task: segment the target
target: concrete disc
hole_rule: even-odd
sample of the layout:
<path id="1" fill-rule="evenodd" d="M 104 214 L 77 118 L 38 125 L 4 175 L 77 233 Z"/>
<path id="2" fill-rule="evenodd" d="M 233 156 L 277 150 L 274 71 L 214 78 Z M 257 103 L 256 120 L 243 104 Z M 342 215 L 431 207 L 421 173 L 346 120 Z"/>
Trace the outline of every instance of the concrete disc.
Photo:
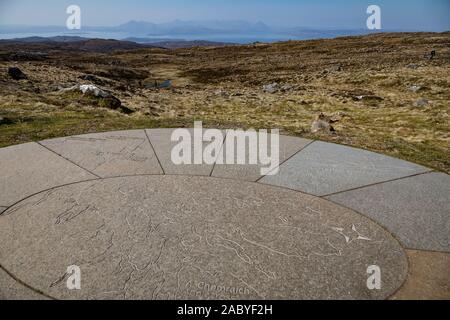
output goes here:
<path id="1" fill-rule="evenodd" d="M 0 260 L 3 267 L 31 288 L 57 299 L 383 299 L 394 293 L 403 283 L 407 274 L 407 259 L 399 243 L 379 225 L 355 212 L 322 199 L 298 192 L 262 184 L 206 177 L 178 176 L 135 176 L 95 180 L 68 185 L 45 191 L 26 199 L 7 210 L 0 219 Z M 381 271 L 381 289 L 370 290 L 367 285 L 369 266 L 378 265 Z M 67 267 L 77 265 L 81 271 L 81 290 L 68 290 L 67 282 L 73 280 L 73 275 L 67 273 Z"/>

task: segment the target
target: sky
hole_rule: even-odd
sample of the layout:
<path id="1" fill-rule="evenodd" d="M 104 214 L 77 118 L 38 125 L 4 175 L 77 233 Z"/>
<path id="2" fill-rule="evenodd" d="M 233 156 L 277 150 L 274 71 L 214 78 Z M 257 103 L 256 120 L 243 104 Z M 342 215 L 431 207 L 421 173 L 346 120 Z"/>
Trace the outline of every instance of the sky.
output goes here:
<path id="1" fill-rule="evenodd" d="M 64 26 L 67 18 L 66 9 L 69 5 L 77 5 L 81 7 L 83 24 L 89 26 L 116 26 L 131 20 L 146 21 L 157 23 L 168 22 L 178 19 L 183 20 L 245 20 L 251 22 L 261 21 L 272 26 L 298 26 L 330 29 L 345 28 L 364 28 L 368 16 L 366 12 L 367 7 L 372 4 L 380 5 L 382 12 L 382 25 L 384 29 L 393 29 L 427 31 L 445 31 L 450 30 L 450 0 L 291 0 L 109 0 L 0 0 L 0 25 L 26 25 L 30 26 L 45 25 L 59 25 Z"/>

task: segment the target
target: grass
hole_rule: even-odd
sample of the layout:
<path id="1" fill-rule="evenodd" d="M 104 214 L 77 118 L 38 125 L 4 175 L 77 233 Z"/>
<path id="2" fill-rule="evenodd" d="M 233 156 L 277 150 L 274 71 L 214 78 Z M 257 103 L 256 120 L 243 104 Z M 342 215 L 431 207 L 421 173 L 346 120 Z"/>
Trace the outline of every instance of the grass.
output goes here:
<path id="1" fill-rule="evenodd" d="M 163 128 L 192 127 L 195 120 L 202 120 L 205 127 L 260 129 L 267 128 L 268 121 L 260 121 L 269 115 L 261 110 L 251 118 L 234 113 L 233 117 L 228 115 L 235 110 L 223 109 L 218 111 L 219 115 L 206 115 L 202 117 L 164 118 L 150 118 L 142 115 L 128 116 L 104 109 L 86 110 L 58 110 L 39 112 L 32 110 L 29 105 L 22 108 L 16 107 L 14 113 L 0 113 L 9 119 L 12 123 L 0 126 L 0 147 L 53 138 L 81 134 L 122 130 L 152 128 Z M 322 134 L 309 134 L 306 121 L 303 127 L 286 116 L 281 127 L 285 134 L 353 146 L 389 155 L 420 164 L 442 171 L 447 172 L 450 165 L 450 154 L 437 143 L 432 141 L 412 142 L 386 134 L 380 134 L 384 131 L 373 130 L 362 135 L 358 127 L 348 131 L 345 136 Z M 356 121 L 364 124 L 369 120 L 362 116 Z M 278 123 L 284 119 L 278 118 Z M 281 111 L 278 115 L 285 113 Z M 273 117 L 273 113 L 269 114 Z"/>
<path id="2" fill-rule="evenodd" d="M 188 121 L 167 121 L 143 117 L 139 118 L 131 118 L 117 114 L 113 114 L 105 110 L 100 112 L 78 111 L 74 111 L 52 112 L 44 114 L 29 116 L 25 115 L 18 117 L 12 119 L 13 123 L 0 126 L 0 147 L 4 147 L 16 144 L 59 137 L 89 133 L 134 129 L 166 127 L 182 127 L 188 125 Z"/>

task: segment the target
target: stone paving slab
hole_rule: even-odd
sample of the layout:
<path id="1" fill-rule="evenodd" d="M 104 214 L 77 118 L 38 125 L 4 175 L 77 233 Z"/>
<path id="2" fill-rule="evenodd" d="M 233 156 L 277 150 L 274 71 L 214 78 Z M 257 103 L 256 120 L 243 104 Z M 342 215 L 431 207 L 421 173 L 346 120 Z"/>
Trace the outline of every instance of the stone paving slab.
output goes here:
<path id="1" fill-rule="evenodd" d="M 156 298 L 207 299 L 382 299 L 391 296 L 402 284 L 407 275 L 406 253 L 391 234 L 406 247 L 411 268 L 408 281 L 391 299 L 450 299 L 450 239 L 450 177 L 417 165 L 365 151 L 327 143 L 281 136 L 281 162 L 287 159 L 278 176 L 262 178 L 262 183 L 248 183 L 260 178 L 260 166 L 193 165 L 175 166 L 170 159 L 173 143 L 169 141 L 174 128 L 113 132 L 55 139 L 0 149 L 0 264 L 21 281 L 17 281 L 0 267 L 0 299 L 48 299 L 36 292 L 41 291 L 57 298 L 92 298 L 107 299 Z M 64 274 L 67 266 L 74 264 L 74 257 L 90 284 L 83 292 L 66 292 Z M 384 288 L 379 292 L 367 291 L 365 269 L 369 263 L 382 267 Z M 96 180 L 96 178 L 130 175 L 163 174 L 169 174 L 190 176 L 139 176 Z M 334 202 L 273 186 L 277 185 L 321 196 Z M 198 175 L 209 176 L 211 174 L 234 180 L 191 176 Z M 185 281 L 185 287 L 179 290 L 179 280 Z M 216 291 L 225 285 L 226 293 Z M 345 270 L 336 276 L 335 269 Z M 158 270 L 165 270 L 162 279 Z M 38 291 L 21 284 L 26 283 Z M 157 286 L 164 281 L 165 287 Z"/>
<path id="2" fill-rule="evenodd" d="M 18 282 L 14 279 L 6 272 L 0 267 L 0 301 L 3 300 L 50 300 L 50 299 L 23 285 Z"/>
<path id="3" fill-rule="evenodd" d="M 29 143 L 0 149 L 0 205 L 5 206 L 9 206 L 22 199 L 37 192 L 65 184 L 96 178 L 96 177 L 85 170 L 71 163 L 48 150 L 36 143 Z"/>
<path id="4" fill-rule="evenodd" d="M 339 145 L 316 141 L 307 147 L 281 166 L 279 175 L 265 177 L 260 181 L 264 183 L 279 186 L 301 191 L 318 196 L 323 196 L 356 188 L 426 172 L 431 171 L 424 167 L 400 160 L 371 152 Z"/>
<path id="5" fill-rule="evenodd" d="M 171 158 L 172 148 L 178 144 L 178 142 L 171 142 L 171 135 L 175 129 L 152 129 L 147 131 L 148 136 L 153 146 L 157 156 L 160 161 L 165 173 L 165 174 L 178 175 L 186 174 L 188 175 L 210 176 L 214 166 L 205 164 L 197 165 L 175 165 Z M 204 142 L 203 146 L 203 150 L 209 144 Z M 193 129 L 188 129 L 193 137 Z M 193 150 L 191 153 L 193 158 Z M 223 133 L 224 137 L 225 133 Z"/>
<path id="6" fill-rule="evenodd" d="M 352 211 L 325 200 L 293 191 L 256 183 L 206 177 L 166 176 L 137 176 L 97 180 L 69 185 L 33 196 L 11 208 L 0 218 L 0 255 L 3 266 L 23 282 L 52 297 L 60 299 L 272 299 L 383 299 L 393 294 L 404 282 L 407 272 L 407 258 L 401 246 L 389 233 L 372 221 Z M 366 268 L 375 264 L 382 268 L 384 285 L 381 290 L 368 290 Z M 81 268 L 81 290 L 68 290 L 66 286 L 66 269 L 73 264 Z"/>
<path id="7" fill-rule="evenodd" d="M 408 249 L 415 249 L 450 252 L 450 176 L 442 173 L 430 173 L 372 186 L 327 197 L 333 201 L 354 209 L 373 219 L 391 231 Z"/>
<path id="8" fill-rule="evenodd" d="M 236 165 L 216 164 L 212 176 L 219 177 L 230 178 L 248 181 L 256 181 L 261 178 L 261 169 L 262 165 Z M 313 141 L 294 137 L 280 136 L 280 146 L 279 163 L 282 163 Z M 227 152 L 227 145 L 225 140 L 225 144 L 219 156 L 219 159 L 225 159 Z M 246 157 L 248 160 L 249 154 L 249 148 L 246 147 Z M 237 150 L 237 142 L 234 143 L 235 149 L 233 150 Z M 235 164 L 237 157 L 237 153 L 235 153 Z M 269 151 L 270 149 L 270 143 L 269 145 Z"/>
<path id="9" fill-rule="evenodd" d="M 409 276 L 405 285 L 390 299 L 395 300 L 450 300 L 450 254 L 433 252 L 407 250 L 410 267 L 409 272 Z"/>
<path id="10" fill-rule="evenodd" d="M 67 159 L 101 177 L 108 177 L 143 174 L 162 174 L 162 170 L 146 135 L 144 130 L 134 130 L 130 131 L 125 131 L 102 133 L 68 137 L 43 141 L 41 144 Z"/>

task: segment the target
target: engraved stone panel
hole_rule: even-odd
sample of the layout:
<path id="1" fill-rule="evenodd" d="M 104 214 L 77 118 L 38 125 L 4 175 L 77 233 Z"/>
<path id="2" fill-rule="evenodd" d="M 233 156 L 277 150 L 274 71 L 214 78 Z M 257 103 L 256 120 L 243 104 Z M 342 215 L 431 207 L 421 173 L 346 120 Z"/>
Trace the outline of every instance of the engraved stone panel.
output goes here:
<path id="1" fill-rule="evenodd" d="M 84 182 L 50 190 L 29 198 L 7 210 L 1 218 L 0 229 L 0 261 L 2 266 L 31 287 L 57 299 L 378 299 L 387 298 L 401 286 L 407 274 L 407 261 L 403 249 L 391 235 L 372 221 L 354 212 L 324 200 L 297 192 L 261 184 L 204 177 L 160 176 L 137 176 Z M 368 290 L 367 285 L 367 268 L 371 265 L 379 265 L 382 271 L 383 284 L 381 290 Z M 68 290 L 66 284 L 68 278 L 67 267 L 75 264 L 81 268 L 81 290 Z"/>

